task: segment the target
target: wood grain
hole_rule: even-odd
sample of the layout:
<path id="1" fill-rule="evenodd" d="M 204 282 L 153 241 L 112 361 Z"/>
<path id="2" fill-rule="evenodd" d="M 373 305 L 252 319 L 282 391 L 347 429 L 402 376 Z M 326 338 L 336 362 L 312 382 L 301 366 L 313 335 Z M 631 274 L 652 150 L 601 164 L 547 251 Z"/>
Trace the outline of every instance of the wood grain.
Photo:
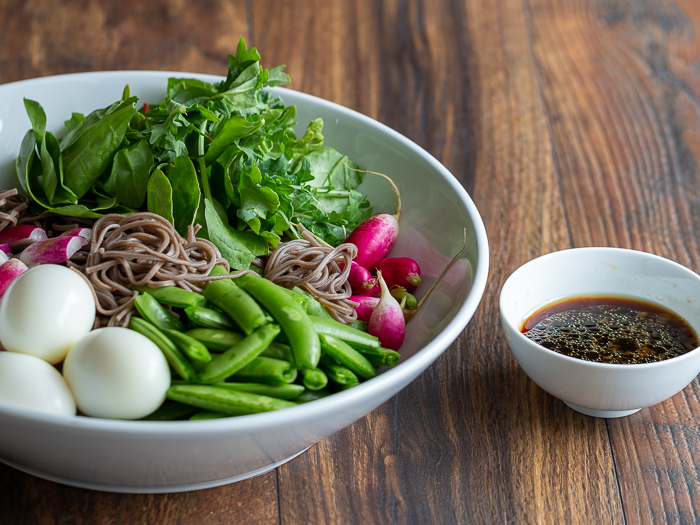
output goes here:
<path id="1" fill-rule="evenodd" d="M 514 362 L 501 331 L 497 300 L 502 285 L 514 268 L 541 254 L 574 246 L 603 245 L 643 249 L 699 269 L 700 193 L 700 5 L 694 0 L 501 0 L 382 0 L 194 1 L 0 0 L 0 83 L 52 74 L 111 69 L 160 69 L 222 74 L 240 36 L 259 49 L 266 67 L 286 63 L 293 88 L 337 102 L 375 118 L 415 141 L 441 161 L 470 193 L 482 215 L 490 238 L 491 268 L 487 290 L 472 322 L 443 356 L 407 388 L 367 416 L 271 473 L 224 487 L 182 494 L 150 495 L 109 494 L 61 486 L 0 466 L 0 523 L 597 523 L 698 522 L 700 511 L 699 382 L 669 400 L 627 418 L 606 421 L 579 415 L 534 385 Z"/>

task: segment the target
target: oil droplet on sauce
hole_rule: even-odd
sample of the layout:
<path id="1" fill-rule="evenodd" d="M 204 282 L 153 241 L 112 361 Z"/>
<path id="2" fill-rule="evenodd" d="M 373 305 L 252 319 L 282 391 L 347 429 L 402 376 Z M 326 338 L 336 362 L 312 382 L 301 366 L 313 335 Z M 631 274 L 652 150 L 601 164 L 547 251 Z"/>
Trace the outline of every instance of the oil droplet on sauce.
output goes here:
<path id="1" fill-rule="evenodd" d="M 698 336 L 685 320 L 669 310 L 651 303 L 620 297 L 576 297 L 545 306 L 526 319 L 521 329 L 525 336 L 544 347 L 565 355 L 589 361 L 620 364 L 634 364 L 656 362 L 682 355 L 698 347 Z"/>

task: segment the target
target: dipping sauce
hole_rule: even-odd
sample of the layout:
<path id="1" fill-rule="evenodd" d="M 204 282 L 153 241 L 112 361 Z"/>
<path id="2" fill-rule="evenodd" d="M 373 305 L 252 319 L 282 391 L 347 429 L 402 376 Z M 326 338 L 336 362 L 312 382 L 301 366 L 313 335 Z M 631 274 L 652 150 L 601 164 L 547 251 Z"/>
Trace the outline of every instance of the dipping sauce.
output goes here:
<path id="1" fill-rule="evenodd" d="M 698 347 L 698 336 L 685 320 L 669 310 L 654 304 L 622 297 L 578 297 L 547 305 L 536 312 L 524 322 L 521 331 L 528 338 L 544 347 L 565 355 L 585 360 L 605 363 L 632 364 L 656 362 L 682 355 Z"/>

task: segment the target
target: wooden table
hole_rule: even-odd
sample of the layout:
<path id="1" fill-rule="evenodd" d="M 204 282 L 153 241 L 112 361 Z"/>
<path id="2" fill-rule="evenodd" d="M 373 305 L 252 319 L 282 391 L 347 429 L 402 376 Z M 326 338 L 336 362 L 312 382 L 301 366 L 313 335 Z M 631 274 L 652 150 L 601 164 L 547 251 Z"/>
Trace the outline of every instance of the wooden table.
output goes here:
<path id="1" fill-rule="evenodd" d="M 697 380 L 675 397 L 623 419 L 603 420 L 579 415 L 537 387 L 514 362 L 500 328 L 498 297 L 503 282 L 515 268 L 538 255 L 559 249 L 594 245 L 626 247 L 658 253 L 696 270 L 700 265 L 700 5 L 697 1 L 449 0 L 329 0 L 181 1 L 1 0 L 0 5 L 0 83 L 53 74 L 110 69 L 161 69 L 223 74 L 240 36 L 260 50 L 266 67 L 287 63 L 293 88 L 337 102 L 375 118 L 417 142 L 444 163 L 468 190 L 482 214 L 491 241 L 491 275 L 481 305 L 469 326 L 437 362 L 398 395 L 350 427 L 318 443 L 306 453 L 268 474 L 219 488 L 169 495 L 117 495 L 65 487 L 0 466 L 0 523 L 376 523 L 697 522 L 700 518 L 700 385 Z"/>

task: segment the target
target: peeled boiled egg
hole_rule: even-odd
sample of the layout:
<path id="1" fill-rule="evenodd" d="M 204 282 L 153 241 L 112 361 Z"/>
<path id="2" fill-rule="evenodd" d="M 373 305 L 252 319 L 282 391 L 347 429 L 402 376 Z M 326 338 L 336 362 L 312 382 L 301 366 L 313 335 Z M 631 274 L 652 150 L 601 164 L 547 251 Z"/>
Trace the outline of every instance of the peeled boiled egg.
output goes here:
<path id="1" fill-rule="evenodd" d="M 117 419 L 138 419 L 150 414 L 162 404 L 170 384 L 170 373 L 168 364 L 160 349 L 148 338 L 130 329 L 117 327 L 108 327 L 95 330 L 82 338 L 71 348 L 63 364 L 63 374 L 75 398 L 78 408 L 88 416 Z"/>
<path id="2" fill-rule="evenodd" d="M 39 357 L 52 364 L 62 361 L 70 348 L 83 336 L 91 330 L 95 317 L 95 304 L 91 289 L 81 276 L 64 266 L 49 264 L 45 264 L 30 269 L 23 273 L 12 282 L 5 293 L 0 304 L 0 341 L 8 351 L 29 354 Z"/>
<path id="3" fill-rule="evenodd" d="M 60 373 L 52 365 L 37 357 L 23 354 L 0 351 L 0 401 L 11 405 L 49 413 L 72 416 L 76 415 L 76 405 L 70 390 Z"/>

